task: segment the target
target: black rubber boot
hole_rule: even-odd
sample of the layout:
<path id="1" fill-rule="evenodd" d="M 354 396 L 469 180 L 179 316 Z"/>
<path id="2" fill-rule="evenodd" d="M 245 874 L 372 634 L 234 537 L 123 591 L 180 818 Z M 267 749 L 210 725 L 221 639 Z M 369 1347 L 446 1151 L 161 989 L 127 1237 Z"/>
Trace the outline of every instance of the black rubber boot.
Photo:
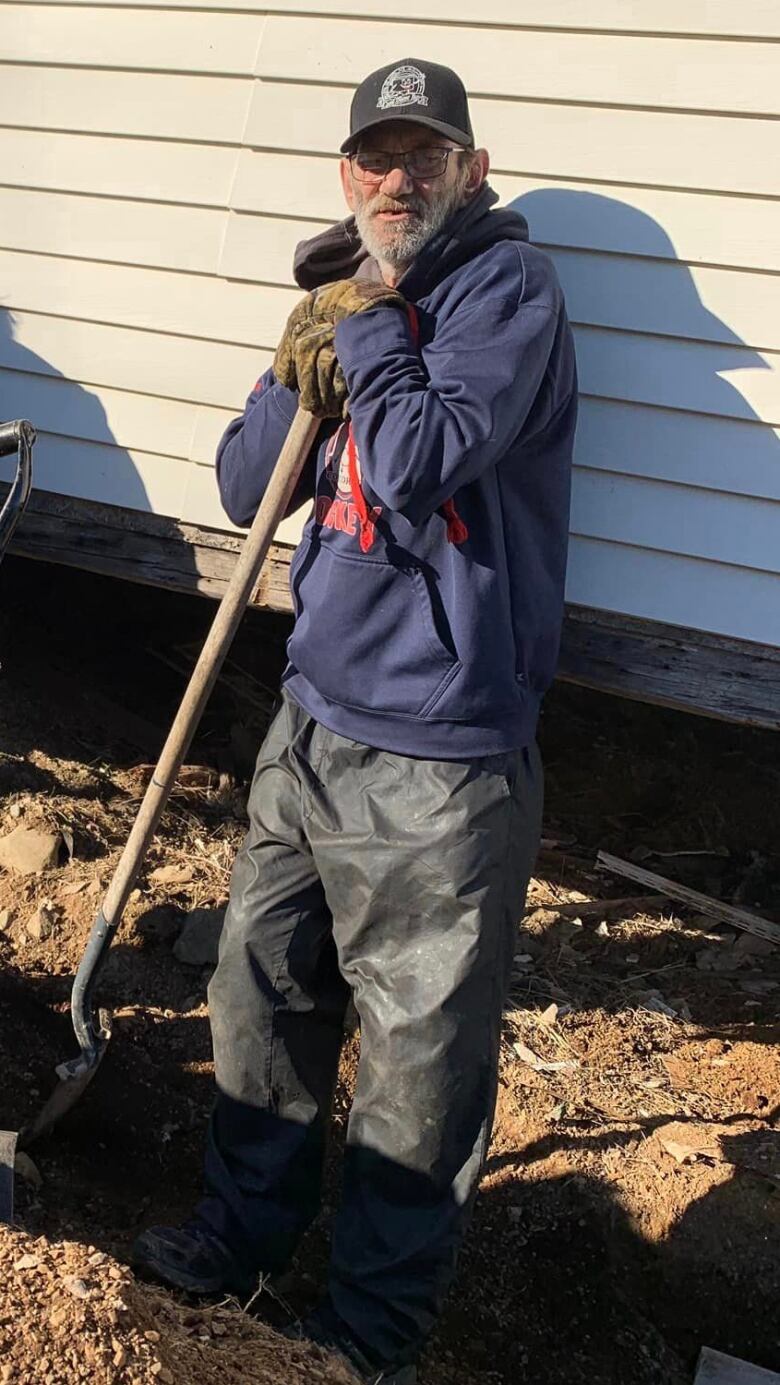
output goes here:
<path id="1" fill-rule="evenodd" d="M 203 1223 L 193 1220 L 180 1227 L 158 1226 L 149 1228 L 138 1237 L 131 1252 L 131 1264 L 139 1274 L 192 1294 L 206 1296 L 225 1292 L 247 1297 L 251 1296 L 259 1278 L 244 1271 L 229 1248 Z"/>

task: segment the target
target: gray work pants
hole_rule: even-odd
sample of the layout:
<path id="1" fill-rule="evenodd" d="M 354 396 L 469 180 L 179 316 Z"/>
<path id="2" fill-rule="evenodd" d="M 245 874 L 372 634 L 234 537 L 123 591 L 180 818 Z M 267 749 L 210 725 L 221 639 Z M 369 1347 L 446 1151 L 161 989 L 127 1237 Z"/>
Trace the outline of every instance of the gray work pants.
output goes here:
<path id="1" fill-rule="evenodd" d="M 350 992 L 360 1018 L 361 1048 L 356 1090 L 349 1122 L 342 1203 L 334 1227 L 329 1289 L 331 1306 L 373 1362 L 404 1360 L 428 1334 L 451 1276 L 491 1131 L 502 1011 L 526 890 L 541 831 L 542 777 L 537 747 L 471 761 L 427 761 L 372 749 L 329 732 L 286 697 L 260 752 L 249 801 L 250 829 L 235 864 L 219 962 L 209 993 L 218 1093 L 206 1158 L 206 1197 L 198 1210 L 250 1270 L 282 1268 L 318 1207 L 324 1143 Z"/>

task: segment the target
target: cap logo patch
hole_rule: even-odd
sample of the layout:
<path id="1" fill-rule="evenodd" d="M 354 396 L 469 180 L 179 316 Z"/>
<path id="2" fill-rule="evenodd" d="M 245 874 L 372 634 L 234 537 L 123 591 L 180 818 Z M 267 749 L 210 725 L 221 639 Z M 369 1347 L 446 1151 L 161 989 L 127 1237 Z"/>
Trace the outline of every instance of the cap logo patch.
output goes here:
<path id="1" fill-rule="evenodd" d="M 412 65 L 403 65 L 394 69 L 384 81 L 376 108 L 384 110 L 412 105 L 428 106 L 429 102 L 425 94 L 426 76 L 420 69 Z"/>

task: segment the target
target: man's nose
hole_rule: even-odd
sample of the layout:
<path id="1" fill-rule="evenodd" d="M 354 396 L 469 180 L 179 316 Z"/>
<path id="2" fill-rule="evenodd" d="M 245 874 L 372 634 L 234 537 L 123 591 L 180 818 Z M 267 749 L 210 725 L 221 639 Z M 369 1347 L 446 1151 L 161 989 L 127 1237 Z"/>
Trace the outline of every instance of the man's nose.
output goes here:
<path id="1" fill-rule="evenodd" d="M 381 189 L 385 195 L 398 197 L 411 194 L 414 189 L 414 184 L 400 161 L 396 161 L 389 170 L 382 182 Z"/>

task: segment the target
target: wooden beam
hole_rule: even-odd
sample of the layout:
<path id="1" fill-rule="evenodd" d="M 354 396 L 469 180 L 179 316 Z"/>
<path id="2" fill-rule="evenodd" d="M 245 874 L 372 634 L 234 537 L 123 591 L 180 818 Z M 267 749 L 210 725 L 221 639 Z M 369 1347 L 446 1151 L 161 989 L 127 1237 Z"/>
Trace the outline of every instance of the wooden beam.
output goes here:
<path id="1" fill-rule="evenodd" d="M 576 606 L 567 607 L 558 672 L 560 679 L 627 697 L 735 722 L 780 730 L 780 649 L 717 635 Z"/>
<path id="2" fill-rule="evenodd" d="M 564 623 L 558 678 L 625 697 L 758 727 L 780 729 L 780 649 L 577 606 L 568 606 Z M 223 592 L 242 542 L 242 536 L 149 514 L 36 491 L 14 537 L 12 552 L 175 590 L 219 598 Z M 289 568 L 293 547 L 275 544 L 266 563 L 252 605 L 290 615 Z"/>
<path id="3" fill-rule="evenodd" d="M 221 598 L 243 541 L 243 535 L 204 528 L 160 516 L 44 492 L 34 493 L 16 532 L 10 551 L 23 556 L 61 563 L 112 576 L 179 591 Z M 292 613 L 289 583 L 291 548 L 273 545 L 251 603 L 260 608 Z"/>

